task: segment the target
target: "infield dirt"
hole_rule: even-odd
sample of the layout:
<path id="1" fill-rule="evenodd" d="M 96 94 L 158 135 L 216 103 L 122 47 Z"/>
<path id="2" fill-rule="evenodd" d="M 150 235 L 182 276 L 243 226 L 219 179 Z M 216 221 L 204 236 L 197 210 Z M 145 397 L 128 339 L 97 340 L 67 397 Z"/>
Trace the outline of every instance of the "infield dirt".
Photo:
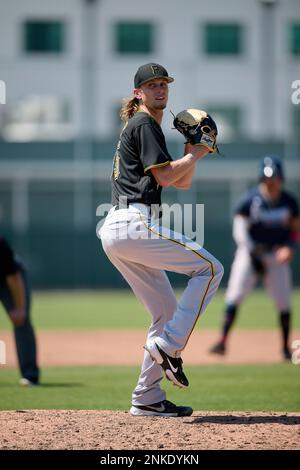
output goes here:
<path id="1" fill-rule="evenodd" d="M 259 449 L 300 449 L 300 413 L 251 412 L 207 412 L 195 411 L 191 417 L 179 418 L 144 417 L 133 417 L 127 412 L 116 411 L 34 410 L 0 411 L 0 426 L 1 432 L 0 449 L 105 449 L 178 450 L 233 449 L 246 450 Z M 77 332 L 38 332 L 38 338 L 40 362 L 42 367 L 51 366 L 107 364 L 121 364 L 132 365 L 139 364 L 142 359 L 145 333 L 140 331 L 107 331 Z M 217 338 L 215 331 L 194 332 L 184 354 L 184 361 L 188 364 L 200 364 L 222 362 L 230 364 L 245 363 L 272 363 L 281 361 L 279 331 L 236 331 L 232 338 L 228 355 L 224 358 L 210 355 L 207 351 Z M 4 332 L 4 339 L 7 344 L 8 367 L 16 366 L 13 338 L 11 332 Z M 293 337 L 300 337 L 300 331 L 293 331 Z M 126 354 L 116 353 L 125 350 Z"/>
<path id="2" fill-rule="evenodd" d="M 104 330 L 100 331 L 38 331 L 37 335 L 39 362 L 41 367 L 60 366 L 109 365 L 140 365 L 142 361 L 144 352 L 143 348 L 146 338 L 146 332 L 138 330 Z M 279 330 L 236 330 L 230 339 L 228 353 L 225 357 L 209 354 L 208 349 L 218 340 L 218 333 L 214 330 L 194 331 L 183 354 L 184 364 L 213 364 L 217 363 L 234 364 L 246 364 L 275 363 L 282 360 L 280 346 L 281 342 Z M 16 367 L 17 364 L 13 336 L 10 331 L 3 331 L 0 338 L 6 343 L 7 351 L 7 367 Z M 300 337 L 300 330 L 294 330 L 292 340 Z"/>
<path id="3" fill-rule="evenodd" d="M 1 442 L 1 449 L 89 449 L 108 450 L 113 449 L 172 450 L 237 449 L 241 450 L 262 449 L 300 449 L 300 413 L 247 413 L 195 412 L 191 417 L 179 418 L 144 417 L 133 417 L 127 412 L 93 411 L 20 410 L 18 411 L 4 411 L 0 413 L 0 427 L 3 431 Z"/>

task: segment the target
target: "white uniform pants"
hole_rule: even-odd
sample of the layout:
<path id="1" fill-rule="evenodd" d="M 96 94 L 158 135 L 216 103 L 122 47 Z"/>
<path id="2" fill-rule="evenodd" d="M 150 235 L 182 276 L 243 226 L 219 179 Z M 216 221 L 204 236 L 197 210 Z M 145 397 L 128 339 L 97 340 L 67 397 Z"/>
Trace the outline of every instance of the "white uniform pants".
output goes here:
<path id="1" fill-rule="evenodd" d="M 279 264 L 275 257 L 275 253 L 266 253 L 263 257 L 263 261 L 266 267 L 266 272 L 263 278 L 264 285 L 269 294 L 274 300 L 279 312 L 290 310 L 290 300 L 292 287 L 291 278 L 291 271 L 289 263 Z M 239 305 L 256 285 L 258 278 L 252 267 L 249 252 L 246 248 L 242 246 L 237 249 L 231 269 L 226 296 L 226 303 L 230 304 Z"/>
<path id="2" fill-rule="evenodd" d="M 119 210 L 111 209 L 106 218 L 100 232 L 103 248 L 109 259 L 120 272 L 131 287 L 136 296 L 152 316 L 152 323 L 148 332 L 148 338 L 159 337 L 162 348 L 171 356 L 178 357 L 186 345 L 198 318 L 204 310 L 216 292 L 223 274 L 223 267 L 212 255 L 195 243 L 180 234 L 159 227 L 155 224 L 151 224 L 148 207 L 141 204 L 131 204 L 128 208 Z M 165 393 L 160 387 L 160 382 L 162 378 L 162 368 L 150 358 L 149 353 L 145 351 L 141 372 L 137 386 L 133 393 L 132 404 L 143 405 L 156 403 L 165 399 Z M 184 274 L 190 277 L 186 288 L 178 303 L 165 271 L 170 271 Z"/>

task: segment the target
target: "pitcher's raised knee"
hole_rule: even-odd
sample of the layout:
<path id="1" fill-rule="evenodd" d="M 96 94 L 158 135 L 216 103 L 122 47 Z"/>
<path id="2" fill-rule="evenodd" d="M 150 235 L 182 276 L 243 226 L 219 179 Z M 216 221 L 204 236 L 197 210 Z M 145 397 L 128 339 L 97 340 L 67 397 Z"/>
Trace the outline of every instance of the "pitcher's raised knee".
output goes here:
<path id="1" fill-rule="evenodd" d="M 220 282 L 222 278 L 224 273 L 224 269 L 222 264 L 216 259 L 216 258 L 212 257 L 211 258 L 207 258 L 204 263 L 204 259 L 199 260 L 195 274 L 200 277 L 202 276 L 213 277 L 215 282 Z"/>
<path id="2" fill-rule="evenodd" d="M 224 268 L 222 264 L 217 260 L 213 262 L 213 265 L 214 275 L 220 284 L 220 282 L 224 274 Z"/>

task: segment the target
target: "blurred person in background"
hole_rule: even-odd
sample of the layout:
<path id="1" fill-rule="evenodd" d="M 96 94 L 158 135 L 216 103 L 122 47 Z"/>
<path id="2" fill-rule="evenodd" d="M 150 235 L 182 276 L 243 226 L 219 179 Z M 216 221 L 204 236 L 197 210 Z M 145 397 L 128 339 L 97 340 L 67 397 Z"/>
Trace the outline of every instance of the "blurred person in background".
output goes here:
<path id="1" fill-rule="evenodd" d="M 236 319 L 239 307 L 260 278 L 263 281 L 266 289 L 275 302 L 278 313 L 282 339 L 281 352 L 284 360 L 291 360 L 291 354 L 289 344 L 291 313 L 291 295 L 292 289 L 291 270 L 290 266 L 299 236 L 299 208 L 296 200 L 290 193 L 283 189 L 284 177 L 282 164 L 278 156 L 265 156 L 260 165 L 258 186 L 252 189 L 243 195 L 236 208 L 233 223 L 233 237 L 237 245 L 237 248 L 231 269 L 226 295 L 226 304 L 220 340 L 210 349 L 211 353 L 222 355 L 226 354 L 229 333 Z"/>
<path id="2" fill-rule="evenodd" d="M 30 319 L 30 306 L 31 294 L 26 271 L 23 265 L 17 257 L 6 239 L 0 236 L 0 299 L 13 325 L 18 362 L 21 375 L 20 384 L 26 386 L 33 386 L 39 384 L 39 369 L 37 364 L 36 341 L 34 331 Z"/>

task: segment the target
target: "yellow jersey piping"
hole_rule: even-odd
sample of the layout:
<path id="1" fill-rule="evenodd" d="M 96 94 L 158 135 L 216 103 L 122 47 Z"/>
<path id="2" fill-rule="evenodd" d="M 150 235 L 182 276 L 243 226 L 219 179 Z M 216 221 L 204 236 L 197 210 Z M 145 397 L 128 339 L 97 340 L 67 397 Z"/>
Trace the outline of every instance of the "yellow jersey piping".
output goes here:
<path id="1" fill-rule="evenodd" d="M 153 168 L 156 168 L 165 166 L 171 163 L 169 162 L 171 161 L 168 161 L 166 162 L 154 165 L 149 166 L 144 169 L 144 173 L 145 173 L 149 170 Z"/>

